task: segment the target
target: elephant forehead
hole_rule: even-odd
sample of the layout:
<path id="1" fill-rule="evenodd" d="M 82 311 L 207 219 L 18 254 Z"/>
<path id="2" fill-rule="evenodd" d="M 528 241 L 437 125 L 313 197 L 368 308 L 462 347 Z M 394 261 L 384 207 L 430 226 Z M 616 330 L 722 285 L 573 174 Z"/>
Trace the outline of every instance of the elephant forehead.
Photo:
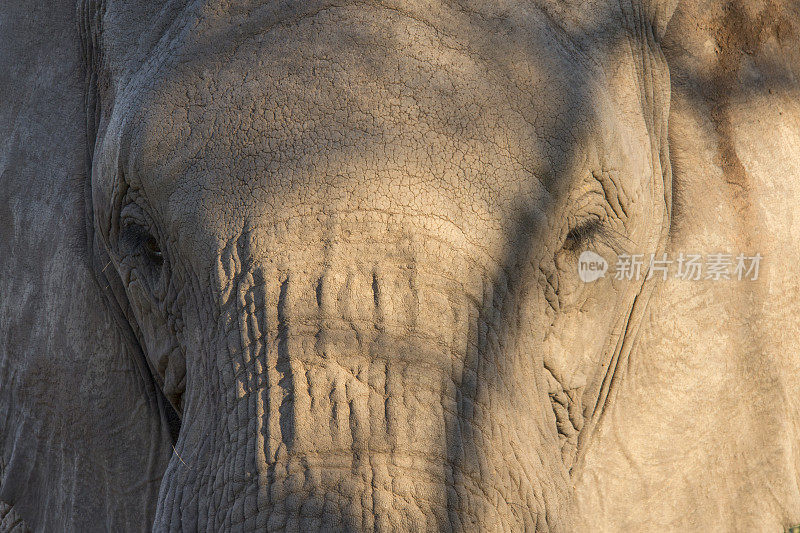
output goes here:
<path id="1" fill-rule="evenodd" d="M 194 41 L 178 61 L 157 71 L 157 79 L 141 83 L 151 89 L 138 92 L 130 154 L 136 175 L 164 215 L 173 221 L 178 217 L 188 228 L 243 227 L 243 217 L 275 224 L 288 214 L 358 210 L 412 213 L 448 221 L 474 240 L 492 240 L 491 232 L 503 232 L 509 219 L 544 209 L 552 192 L 562 186 L 566 168 L 587 156 L 576 141 L 592 122 L 588 77 L 560 46 L 554 46 L 549 29 L 533 19 L 524 33 L 510 33 L 500 46 L 478 40 L 466 41 L 439 32 L 428 23 L 391 10 L 362 8 L 334 9 L 241 38 L 234 46 L 204 47 Z"/>

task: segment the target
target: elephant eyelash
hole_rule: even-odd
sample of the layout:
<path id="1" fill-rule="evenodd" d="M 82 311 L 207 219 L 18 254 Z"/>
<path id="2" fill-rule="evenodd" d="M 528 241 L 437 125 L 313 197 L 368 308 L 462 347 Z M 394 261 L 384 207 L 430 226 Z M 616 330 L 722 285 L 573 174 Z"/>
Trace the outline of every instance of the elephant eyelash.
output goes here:
<path id="1" fill-rule="evenodd" d="M 595 247 L 599 244 L 603 244 L 611 248 L 617 253 L 625 252 L 628 247 L 624 244 L 631 242 L 626 236 L 616 231 L 604 224 L 602 220 L 594 218 L 582 222 L 570 230 L 567 235 L 564 242 L 563 249 L 573 253 L 589 246 Z"/>
<path id="2" fill-rule="evenodd" d="M 591 221 L 584 222 L 573 228 L 567 234 L 563 247 L 565 250 L 575 251 L 588 241 L 599 229 L 599 220 L 589 220 Z"/>

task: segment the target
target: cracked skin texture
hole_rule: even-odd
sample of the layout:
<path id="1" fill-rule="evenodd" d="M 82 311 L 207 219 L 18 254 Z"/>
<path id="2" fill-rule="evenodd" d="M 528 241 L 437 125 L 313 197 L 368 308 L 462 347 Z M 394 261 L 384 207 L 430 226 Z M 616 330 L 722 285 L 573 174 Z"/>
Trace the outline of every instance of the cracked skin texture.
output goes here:
<path id="1" fill-rule="evenodd" d="M 108 1 L 48 14 L 12 4 L 8 17 L 29 33 L 43 20 L 66 45 L 19 64 L 19 80 L 37 80 L 36 89 L 2 109 L 12 134 L 3 149 L 8 201 L 0 213 L 12 251 L 3 265 L 2 298 L 0 361 L 0 497 L 4 523 L 38 530 L 569 531 L 580 526 L 610 530 L 687 529 L 791 525 L 793 519 L 791 408 L 763 417 L 778 370 L 743 363 L 755 349 L 736 338 L 724 349 L 701 337 L 691 379 L 667 345 L 684 346 L 677 331 L 662 329 L 686 288 L 604 278 L 589 285 L 577 280 L 577 256 L 588 248 L 614 262 L 620 252 L 659 253 L 699 242 L 689 219 L 704 195 L 690 171 L 674 186 L 668 138 L 670 80 L 661 40 L 673 46 L 676 34 L 664 31 L 674 6 L 652 2 L 174 2 Z M 751 379 L 751 389 L 733 388 L 724 401 L 746 394 L 762 399 L 750 410 L 729 410 L 751 425 L 738 441 L 719 429 L 719 442 L 706 435 L 695 444 L 726 463 L 713 467 L 731 487 L 750 472 L 736 453 L 747 449 L 768 464 L 773 486 L 748 500 L 704 490 L 703 461 L 680 462 L 688 441 L 672 419 L 693 411 L 674 391 L 703 389 L 726 357 L 734 363 L 725 380 Z M 750 179 L 745 164 L 729 165 L 735 121 L 708 130 L 724 136 L 719 193 L 732 207 L 742 196 L 728 194 L 730 181 Z M 739 293 L 703 286 L 704 294 L 743 322 L 752 308 Z M 3 55 L 4 62 L 47 47 L 46 41 L 23 37 Z M 33 251 L 49 225 L 73 234 Z M 694 426 L 723 421 L 723 411 L 695 409 Z M 720 236 L 706 245 L 739 241 L 709 222 L 701 234 Z M 707 117 L 717 122 L 731 97 L 713 99 Z M 697 148 L 677 142 L 683 163 L 699 157 Z M 788 369 L 765 344 L 759 352 L 777 368 Z M 679 105 L 673 114 L 682 129 L 693 117 Z M 668 46 L 666 58 L 683 67 L 689 59 Z M 756 447 L 758 428 L 771 429 L 774 440 Z M 728 41 L 720 70 L 729 68 L 736 41 Z M 684 329 L 707 313 L 687 307 Z M 770 289 L 755 287 L 748 302 L 768 300 Z M 36 144 L 60 148 L 34 158 Z M 682 482 L 663 462 L 681 464 Z M 672 210 L 673 191 L 680 191 L 680 210 Z M 690 86 L 673 84 L 680 99 Z M 692 18 L 679 7 L 678 22 Z"/>

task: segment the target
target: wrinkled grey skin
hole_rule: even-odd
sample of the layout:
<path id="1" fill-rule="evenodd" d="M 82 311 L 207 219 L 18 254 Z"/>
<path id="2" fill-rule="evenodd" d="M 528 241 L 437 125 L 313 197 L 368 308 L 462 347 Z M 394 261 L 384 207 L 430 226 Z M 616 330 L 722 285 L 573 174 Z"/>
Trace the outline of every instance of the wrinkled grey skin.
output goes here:
<path id="1" fill-rule="evenodd" d="M 721 148 L 720 171 L 701 169 L 703 142 L 731 142 L 737 119 L 715 93 L 692 100 L 695 38 L 686 28 L 686 43 L 666 32 L 675 6 L 656 2 L 219 2 L 108 1 L 32 8 L 16 2 L 3 7 L 3 89 L 1 168 L 0 385 L 0 529 L 72 530 L 533 531 L 686 529 L 777 530 L 799 522 L 797 400 L 788 396 L 798 363 L 785 355 L 797 347 L 789 263 L 776 263 L 758 285 L 658 284 L 658 279 L 579 281 L 576 258 L 586 249 L 607 257 L 738 246 L 755 253 L 765 212 L 786 228 L 774 238 L 791 246 L 800 230 L 788 222 L 793 190 L 758 183 L 776 172 L 753 164 L 733 192 L 730 153 Z M 677 25 L 713 10 L 711 5 L 678 9 Z M 790 156 L 780 169 L 792 184 L 799 174 Z M 718 128 L 702 130 L 704 112 Z M 725 219 L 708 216 L 721 204 Z M 681 72 L 670 90 L 670 69 Z"/>

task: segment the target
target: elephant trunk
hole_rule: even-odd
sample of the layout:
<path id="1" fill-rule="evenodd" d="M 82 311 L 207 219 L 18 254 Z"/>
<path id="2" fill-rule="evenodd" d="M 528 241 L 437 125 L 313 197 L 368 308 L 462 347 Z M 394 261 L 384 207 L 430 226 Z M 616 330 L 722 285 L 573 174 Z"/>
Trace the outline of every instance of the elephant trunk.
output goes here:
<path id="1" fill-rule="evenodd" d="M 558 454 L 554 443 L 542 444 L 543 433 L 537 422 L 514 429 L 514 396 L 496 364 L 503 348 L 489 320 L 498 318 L 487 277 L 470 284 L 465 269 L 463 278 L 420 262 L 354 261 L 288 268 L 273 261 L 238 260 L 219 295 L 220 309 L 204 336 L 198 360 L 187 357 L 187 388 L 181 435 L 161 487 L 155 530 L 325 530 L 378 531 L 391 529 L 440 531 L 516 525 L 542 530 L 548 491 L 555 488 L 526 482 L 546 454 L 537 451 L 535 465 L 521 461 L 511 442 L 530 432 L 529 446 Z M 540 394 L 534 382 L 518 394 Z"/>

